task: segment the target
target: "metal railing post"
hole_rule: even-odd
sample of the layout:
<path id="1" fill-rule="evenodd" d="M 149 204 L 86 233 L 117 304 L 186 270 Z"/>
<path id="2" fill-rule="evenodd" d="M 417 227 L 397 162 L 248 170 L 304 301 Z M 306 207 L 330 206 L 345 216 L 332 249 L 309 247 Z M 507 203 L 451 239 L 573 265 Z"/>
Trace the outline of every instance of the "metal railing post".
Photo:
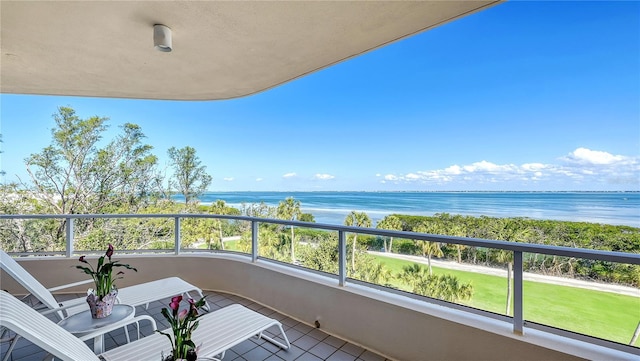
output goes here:
<path id="1" fill-rule="evenodd" d="M 175 240 L 175 249 L 174 251 L 176 255 L 180 255 L 181 241 L 181 221 L 180 217 L 176 217 L 174 218 L 175 222 L 174 228 Z"/>
<path id="2" fill-rule="evenodd" d="M 251 224 L 252 228 L 252 232 L 251 236 L 252 244 L 252 262 L 257 262 L 258 258 L 258 222 L 253 220 Z"/>
<path id="3" fill-rule="evenodd" d="M 514 251 L 514 267 L 513 271 L 514 275 L 514 296 L 513 294 L 514 304 L 513 331 L 515 334 L 522 335 L 524 334 L 523 329 L 524 324 L 523 313 L 523 252 L 519 251 Z"/>
<path id="4" fill-rule="evenodd" d="M 75 219 L 67 217 L 69 218 L 65 218 L 66 222 L 65 226 L 66 238 L 66 256 L 67 258 L 71 258 L 74 252 L 73 244 L 74 240 L 74 220 Z"/>
<path id="5" fill-rule="evenodd" d="M 346 236 L 344 231 L 340 230 L 338 233 L 338 241 L 339 263 L 339 286 L 345 286 L 346 280 L 346 252 L 347 254 L 346 247 Z"/>

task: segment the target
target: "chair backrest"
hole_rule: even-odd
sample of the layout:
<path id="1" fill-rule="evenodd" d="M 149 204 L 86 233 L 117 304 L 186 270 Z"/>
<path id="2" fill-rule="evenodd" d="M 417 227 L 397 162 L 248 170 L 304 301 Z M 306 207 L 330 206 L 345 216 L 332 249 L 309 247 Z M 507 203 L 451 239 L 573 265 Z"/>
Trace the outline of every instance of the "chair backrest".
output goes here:
<path id="1" fill-rule="evenodd" d="M 54 309 L 60 306 L 49 290 L 45 287 L 10 256 L 0 249 L 0 268 L 11 276 L 15 280 L 19 283 L 30 293 L 46 306 L 49 309 Z"/>
<path id="2" fill-rule="evenodd" d="M 81 360 L 86 361 L 99 361 L 99 359 L 87 345 L 81 340 L 51 321 L 10 294 L 0 290 L 0 326 L 8 328 L 59 359 L 73 361 Z"/>

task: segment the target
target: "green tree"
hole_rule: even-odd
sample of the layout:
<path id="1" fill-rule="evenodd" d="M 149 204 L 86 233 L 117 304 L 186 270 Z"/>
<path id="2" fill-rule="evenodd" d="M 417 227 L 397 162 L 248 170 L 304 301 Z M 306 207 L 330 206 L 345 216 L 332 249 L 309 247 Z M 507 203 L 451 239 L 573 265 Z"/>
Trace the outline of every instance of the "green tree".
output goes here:
<path id="1" fill-rule="evenodd" d="M 398 217 L 394 215 L 387 215 L 377 224 L 376 228 L 380 229 L 393 230 L 402 230 L 402 223 Z M 393 237 L 389 237 L 389 242 L 387 247 L 386 236 L 383 240 L 384 244 L 384 252 L 392 252 Z"/>
<path id="2" fill-rule="evenodd" d="M 336 274 L 338 273 L 338 259 L 337 236 L 334 232 L 329 234 L 329 239 L 318 242 L 317 246 L 304 248 L 301 250 L 300 259 L 301 263 L 306 267 L 316 270 L 329 273 Z"/>
<path id="3" fill-rule="evenodd" d="M 299 221 L 314 223 L 315 223 L 315 218 L 313 214 L 309 213 L 302 213 L 299 218 Z"/>
<path id="4" fill-rule="evenodd" d="M 435 216 L 443 225 L 439 228 L 447 235 L 452 236 L 465 237 L 467 236 L 466 229 L 466 224 L 465 222 L 466 218 L 460 215 L 456 215 L 452 216 L 447 213 L 435 214 Z M 466 246 L 459 244 L 455 244 L 454 246 L 457 252 L 457 262 L 460 263 L 462 262 L 462 250 L 467 248 Z"/>
<path id="5" fill-rule="evenodd" d="M 338 274 L 338 258 L 337 233 L 327 233 L 327 237 L 318 242 L 314 246 L 302 247 L 300 253 L 300 258 L 302 265 L 309 268 L 334 274 Z M 376 261 L 374 257 L 364 252 L 358 252 L 354 255 L 358 266 L 356 271 L 348 270 L 348 276 L 357 279 L 367 282 L 384 285 L 388 285 L 388 281 L 392 278 L 391 272 L 381 263 Z"/>
<path id="6" fill-rule="evenodd" d="M 532 229 L 517 220 L 503 219 L 497 219 L 492 225 L 492 231 L 494 235 L 494 239 L 515 242 L 526 242 L 532 233 Z M 503 250 L 499 250 L 496 256 L 496 261 L 500 263 L 506 263 L 507 267 L 507 286 L 506 309 L 505 314 L 509 315 L 511 312 L 512 286 L 512 280 L 514 256 L 513 251 Z"/>
<path id="7" fill-rule="evenodd" d="M 53 116 L 55 124 L 52 130 L 52 143 L 39 153 L 31 154 L 25 161 L 35 192 L 33 197 L 39 199 L 47 207 L 42 213 L 70 214 L 81 213 L 115 213 L 124 210 L 132 214 L 148 204 L 154 194 L 160 193 L 161 179 L 156 169 L 157 159 L 151 152 L 152 147 L 141 143 L 144 135 L 138 125 L 127 123 L 122 126 L 122 132 L 102 148 L 97 147 L 107 127 L 108 118 L 95 116 L 84 119 L 79 118 L 71 107 L 60 107 Z M 89 229 L 97 221 L 88 219 L 76 222 L 75 230 L 80 234 Z M 64 221 L 56 231 L 55 238 L 61 238 L 64 232 Z"/>
<path id="8" fill-rule="evenodd" d="M 266 218 L 276 218 L 276 212 L 275 207 L 271 207 L 263 202 L 258 203 L 253 203 L 249 204 L 243 203 L 241 205 L 241 214 L 251 217 Z"/>
<path id="9" fill-rule="evenodd" d="M 414 263 L 414 264 L 403 267 L 403 271 L 397 277 L 407 283 L 412 288 L 412 292 L 417 294 L 440 299 L 451 302 L 456 302 L 462 300 L 470 300 L 473 294 L 473 286 L 469 283 L 461 283 L 456 276 L 448 275 L 433 275 L 427 272 L 421 265 Z"/>
<path id="10" fill-rule="evenodd" d="M 277 216 L 279 219 L 290 220 L 295 220 L 300 217 L 302 213 L 300 207 L 300 202 L 296 200 L 292 197 L 287 197 L 285 200 L 280 202 L 277 208 Z M 294 263 L 296 262 L 294 246 L 295 242 L 294 231 L 294 226 L 292 225 L 290 226 L 291 236 L 291 262 Z"/>
<path id="11" fill-rule="evenodd" d="M 235 214 L 237 211 L 235 208 L 227 206 L 224 200 L 218 200 L 210 205 L 208 209 L 210 213 L 221 215 Z M 214 219 L 214 223 L 215 227 L 218 232 L 220 249 L 224 250 L 223 231 L 223 226 L 227 221 L 220 219 Z M 210 246 L 207 248 L 211 248 Z"/>
<path id="12" fill-rule="evenodd" d="M 351 211 L 346 217 L 344 223 L 347 226 L 364 227 L 366 228 L 371 227 L 372 223 L 368 215 L 364 212 Z M 355 266 L 356 262 L 355 260 L 357 243 L 357 233 L 354 233 L 352 251 L 352 255 L 351 259 L 352 263 L 352 271 L 355 272 L 356 268 Z"/>
<path id="13" fill-rule="evenodd" d="M 440 246 L 438 242 L 425 241 L 421 241 L 420 246 L 422 250 L 423 257 L 427 257 L 428 263 L 428 271 L 431 276 L 432 271 L 431 260 L 432 256 L 441 257 L 444 255 Z M 437 231 L 434 231 L 433 226 L 429 226 L 425 223 L 420 223 L 414 231 L 418 233 L 437 233 Z"/>
<path id="14" fill-rule="evenodd" d="M 0 248 L 8 252 L 22 252 L 55 251 L 62 244 L 61 240 L 53 238 L 58 221 L 49 219 L 5 219 L 0 221 Z M 0 184 L 0 214 L 27 214 L 44 212 L 41 202 L 34 198 L 31 193 L 20 188 L 18 184 L 14 183 Z"/>
<path id="15" fill-rule="evenodd" d="M 199 159 L 194 148 L 187 146 L 177 150 L 174 146 L 168 150 L 168 154 L 175 173 L 170 182 L 170 186 L 177 187 L 180 193 L 184 195 L 186 203 L 189 203 L 207 190 L 212 181 L 212 177 L 206 173 L 206 168 Z"/>

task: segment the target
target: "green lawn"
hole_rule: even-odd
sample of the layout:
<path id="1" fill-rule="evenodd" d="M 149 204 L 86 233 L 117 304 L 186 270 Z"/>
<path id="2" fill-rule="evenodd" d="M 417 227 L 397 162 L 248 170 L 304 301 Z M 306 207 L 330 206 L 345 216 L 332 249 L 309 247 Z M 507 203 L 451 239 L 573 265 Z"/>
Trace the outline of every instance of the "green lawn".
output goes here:
<path id="1" fill-rule="evenodd" d="M 572 287 L 525 281 L 524 286 L 524 319 L 580 333 L 628 344 L 640 319 L 640 298 Z M 435 274 L 447 273 L 455 276 L 464 282 L 470 282 L 474 288 L 473 298 L 464 304 L 481 309 L 504 314 L 506 303 L 506 278 L 496 276 L 432 267 Z M 402 267 L 414 262 L 381 256 L 372 256 L 396 274 L 402 272 Z M 237 240 L 224 243 L 227 250 L 238 250 Z M 401 289 L 410 291 L 407 285 L 398 280 L 392 280 L 392 284 Z M 634 345 L 640 347 L 640 339 Z"/>
<path id="2" fill-rule="evenodd" d="M 524 286 L 524 317 L 528 320 L 622 343 L 628 344 L 640 319 L 640 298 L 572 287 L 525 281 Z M 465 304 L 474 307 L 498 313 L 504 313 L 506 304 L 506 278 L 495 276 L 433 267 L 434 274 L 440 274 L 445 273 L 457 276 L 461 281 L 473 283 L 474 294 L 471 300 Z M 390 269 L 395 274 L 401 272 L 404 265 L 408 265 L 414 262 L 381 256 L 373 256 L 380 262 Z M 407 290 L 406 286 L 396 280 L 398 288 Z M 640 347 L 640 339 L 634 345 Z"/>

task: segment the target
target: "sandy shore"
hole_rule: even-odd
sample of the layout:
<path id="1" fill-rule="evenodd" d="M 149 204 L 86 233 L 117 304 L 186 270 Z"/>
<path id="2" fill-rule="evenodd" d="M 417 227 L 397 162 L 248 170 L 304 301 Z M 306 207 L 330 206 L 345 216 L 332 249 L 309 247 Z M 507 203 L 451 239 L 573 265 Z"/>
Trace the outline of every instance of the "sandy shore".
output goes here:
<path id="1" fill-rule="evenodd" d="M 524 275 L 524 280 L 538 282 L 568 286 L 620 294 L 632 296 L 640 298 L 640 289 L 621 285 L 592 282 L 568 278 L 549 276 L 525 272 Z M 506 278 L 507 274 L 507 270 L 503 269 L 453 262 L 455 261 L 445 261 L 432 259 L 431 264 L 436 267 L 479 273 L 504 277 Z M 407 260 L 418 263 L 427 264 L 427 259 L 423 257 L 391 253 L 369 251 L 370 254 L 399 259 Z"/>

